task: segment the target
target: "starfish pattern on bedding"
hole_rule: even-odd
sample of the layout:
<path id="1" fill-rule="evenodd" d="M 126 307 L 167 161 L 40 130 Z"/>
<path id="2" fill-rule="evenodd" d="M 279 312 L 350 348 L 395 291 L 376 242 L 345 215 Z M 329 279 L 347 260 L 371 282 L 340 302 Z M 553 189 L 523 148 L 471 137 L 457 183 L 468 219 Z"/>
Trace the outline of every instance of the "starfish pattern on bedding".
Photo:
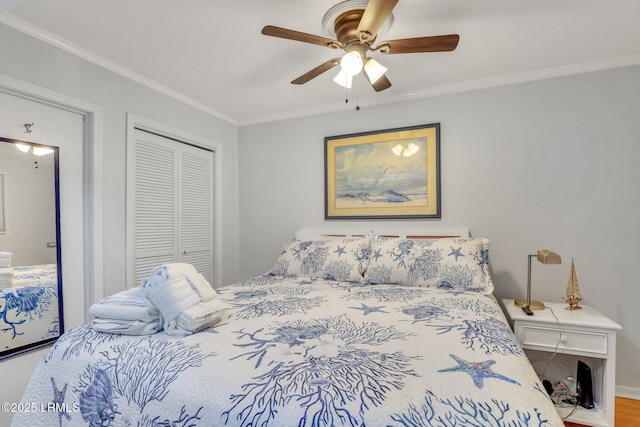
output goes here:
<path id="1" fill-rule="evenodd" d="M 62 417 L 65 417 L 67 421 L 71 421 L 71 416 L 67 412 L 64 405 L 65 396 L 67 388 L 67 384 L 66 382 L 62 389 L 58 389 L 56 385 L 54 377 L 50 377 L 51 382 L 53 389 L 53 407 L 58 413 L 59 423 L 62 427 Z"/>
<path id="2" fill-rule="evenodd" d="M 346 247 L 346 245 L 342 247 L 341 248 L 338 244 L 337 247 L 337 249 L 333 252 L 338 254 L 338 257 L 341 257 L 339 256 L 346 253 L 346 251 L 344 250 Z"/>
<path id="3" fill-rule="evenodd" d="M 464 257 L 465 255 L 461 253 L 462 248 L 460 246 L 457 250 L 450 246 L 452 252 L 447 256 L 454 256 L 456 261 L 457 261 L 460 256 Z"/>
<path id="4" fill-rule="evenodd" d="M 367 315 L 373 312 L 389 313 L 388 312 L 381 309 L 385 306 L 366 306 L 368 305 L 362 303 L 360 307 L 348 307 L 354 309 L 362 310 L 364 315 Z"/>
<path id="5" fill-rule="evenodd" d="M 520 386 L 520 383 L 503 375 L 494 372 L 490 369 L 496 362 L 493 360 L 489 360 L 481 362 L 469 362 L 458 357 L 452 354 L 449 355 L 458 363 L 458 366 L 438 370 L 438 372 L 463 372 L 470 375 L 476 387 L 483 388 L 483 382 L 485 378 L 494 378 L 509 382 Z"/>

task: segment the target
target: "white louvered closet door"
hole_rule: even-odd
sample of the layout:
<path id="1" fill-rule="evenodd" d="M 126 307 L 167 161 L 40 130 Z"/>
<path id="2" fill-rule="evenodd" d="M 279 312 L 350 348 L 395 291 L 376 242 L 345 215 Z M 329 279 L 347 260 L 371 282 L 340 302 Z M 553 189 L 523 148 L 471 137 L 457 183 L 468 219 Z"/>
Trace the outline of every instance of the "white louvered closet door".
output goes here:
<path id="1" fill-rule="evenodd" d="M 214 153 L 210 151 L 136 129 L 135 149 L 135 284 L 139 285 L 144 277 L 156 266 L 171 262 L 186 262 L 192 264 L 213 286 L 213 199 Z"/>
<path id="2" fill-rule="evenodd" d="M 184 144 L 180 144 L 179 157 L 179 208 L 178 212 L 179 224 L 178 242 L 179 250 L 178 260 L 192 265 L 213 285 L 213 213 L 213 152 Z"/>

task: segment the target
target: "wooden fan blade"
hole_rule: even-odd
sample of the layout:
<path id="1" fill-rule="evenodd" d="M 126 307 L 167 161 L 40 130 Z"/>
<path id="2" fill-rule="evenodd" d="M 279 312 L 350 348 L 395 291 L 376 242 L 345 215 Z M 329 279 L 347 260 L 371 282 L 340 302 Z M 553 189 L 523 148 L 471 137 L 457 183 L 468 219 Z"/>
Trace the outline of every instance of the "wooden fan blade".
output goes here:
<path id="1" fill-rule="evenodd" d="M 459 35 L 455 34 L 449 35 L 433 36 L 414 38 L 392 40 L 380 42 L 376 49 L 383 53 L 392 54 L 427 52 L 441 52 L 452 51 L 457 47 L 459 40 Z"/>
<path id="2" fill-rule="evenodd" d="M 381 76 L 376 82 L 372 84 L 372 86 L 376 92 L 379 92 L 391 87 L 391 83 L 387 77 L 385 76 Z"/>
<path id="3" fill-rule="evenodd" d="M 387 77 L 388 76 L 381 76 L 375 83 L 371 83 L 371 85 L 376 92 L 380 92 L 391 87 L 391 83 Z"/>
<path id="4" fill-rule="evenodd" d="M 313 69 L 297 78 L 290 83 L 295 84 L 303 84 L 307 82 L 325 72 L 333 68 L 340 63 L 341 58 L 337 57 L 330 60 Z"/>
<path id="5" fill-rule="evenodd" d="M 309 43 L 331 48 L 343 48 L 342 44 L 335 40 L 323 37 L 283 28 L 267 25 L 262 30 L 262 34 L 265 35 Z"/>
<path id="6" fill-rule="evenodd" d="M 362 42 L 368 41 L 373 39 L 398 2 L 398 0 L 370 0 L 359 23 L 357 30 L 357 34 Z"/>
<path id="7" fill-rule="evenodd" d="M 391 83 L 388 78 L 384 75 L 377 79 L 375 83 L 371 83 L 366 73 L 363 73 L 376 92 L 379 92 L 391 87 Z"/>

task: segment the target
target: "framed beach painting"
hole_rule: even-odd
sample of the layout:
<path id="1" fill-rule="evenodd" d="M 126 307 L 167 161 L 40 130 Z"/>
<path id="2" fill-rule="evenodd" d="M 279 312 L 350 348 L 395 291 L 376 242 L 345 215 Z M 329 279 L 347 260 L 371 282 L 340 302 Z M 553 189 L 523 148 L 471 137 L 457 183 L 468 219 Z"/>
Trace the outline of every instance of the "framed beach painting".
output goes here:
<path id="1" fill-rule="evenodd" d="M 325 219 L 395 219 L 418 218 L 440 218 L 440 124 L 431 124 L 344 135 L 325 137 Z"/>

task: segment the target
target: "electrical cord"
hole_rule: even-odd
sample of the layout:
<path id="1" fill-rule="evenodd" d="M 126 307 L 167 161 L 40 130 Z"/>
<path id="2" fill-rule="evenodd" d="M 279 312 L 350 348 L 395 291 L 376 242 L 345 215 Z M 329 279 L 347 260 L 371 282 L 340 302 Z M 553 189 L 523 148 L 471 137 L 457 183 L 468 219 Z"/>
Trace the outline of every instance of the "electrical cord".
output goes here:
<path id="1" fill-rule="evenodd" d="M 549 366 L 551 362 L 555 357 L 557 355 L 557 351 L 562 340 L 562 330 L 560 322 L 558 318 L 551 307 L 545 306 L 544 309 L 548 309 L 551 313 L 555 319 L 560 333 L 553 352 L 547 361 L 541 376 L 543 379 L 546 378 L 546 373 Z"/>
<path id="2" fill-rule="evenodd" d="M 552 384 L 550 380 L 545 376 L 550 364 L 557 354 L 559 346 L 562 341 L 562 336 L 563 330 L 559 319 L 551 307 L 545 306 L 545 309 L 549 310 L 555 319 L 559 330 L 559 336 L 552 354 L 547 360 L 542 373 L 540 377 L 551 399 L 555 406 L 565 408 L 564 404 L 569 404 L 574 407 L 567 415 L 562 418 L 563 421 L 573 415 L 578 410 L 578 400 L 576 394 L 571 392 L 571 390 L 564 381 L 560 380 L 556 382 L 555 387 Z M 553 401 L 553 396 L 556 396 L 556 401 Z M 551 386 L 552 392 L 549 391 L 549 386 Z M 549 384 L 544 384 L 546 380 Z M 567 377 L 568 380 L 572 377 Z"/>

